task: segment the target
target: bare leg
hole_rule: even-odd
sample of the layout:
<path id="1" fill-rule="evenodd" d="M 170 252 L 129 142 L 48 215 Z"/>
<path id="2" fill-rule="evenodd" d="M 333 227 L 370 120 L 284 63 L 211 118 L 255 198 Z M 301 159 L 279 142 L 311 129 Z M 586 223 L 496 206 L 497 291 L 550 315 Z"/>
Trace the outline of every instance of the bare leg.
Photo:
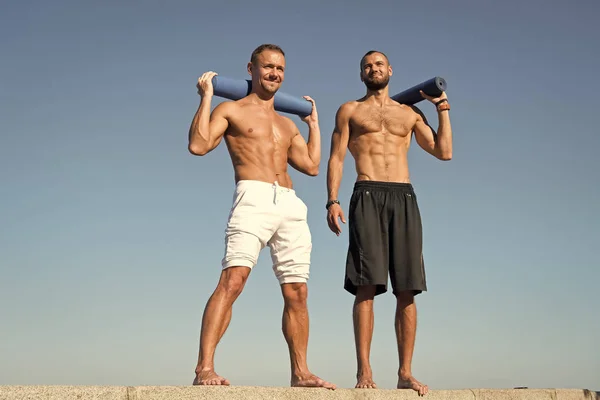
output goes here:
<path id="1" fill-rule="evenodd" d="M 376 291 L 376 286 L 363 286 L 358 287 L 353 309 L 353 318 L 355 341 L 357 361 L 357 381 L 356 388 L 376 388 L 372 375 L 372 370 L 370 364 L 370 351 L 374 325 L 374 318 L 373 303 Z"/>
<path id="2" fill-rule="evenodd" d="M 411 367 L 416 335 L 417 317 L 416 305 L 414 301 L 414 296 L 412 292 L 401 292 L 396 295 L 397 299 L 397 304 L 395 320 L 395 327 L 398 346 L 398 350 L 400 366 L 398 373 L 398 380 L 397 389 L 411 389 L 416 390 L 421 397 L 428 393 L 428 386 L 421 383 L 413 377 Z"/>
<path id="3" fill-rule="evenodd" d="M 281 285 L 281 288 L 284 299 L 284 309 L 282 319 L 282 330 L 287 343 L 289 350 L 291 370 L 291 386 L 296 387 L 322 387 L 330 389 L 335 389 L 335 385 L 325 381 L 310 372 L 307 363 L 307 351 L 309 332 L 309 319 L 307 307 L 307 287 L 305 283 L 289 283 Z"/>
<path id="4" fill-rule="evenodd" d="M 200 342 L 200 348 L 197 366 L 195 370 L 196 376 L 193 382 L 194 385 L 230 385 L 229 381 L 217 374 L 214 369 L 214 358 L 216 347 L 224 334 L 228 326 L 231 319 L 233 304 L 242 291 L 251 269 L 244 267 L 232 267 L 223 270 L 218 284 L 214 292 L 207 303 L 203 315 Z"/>

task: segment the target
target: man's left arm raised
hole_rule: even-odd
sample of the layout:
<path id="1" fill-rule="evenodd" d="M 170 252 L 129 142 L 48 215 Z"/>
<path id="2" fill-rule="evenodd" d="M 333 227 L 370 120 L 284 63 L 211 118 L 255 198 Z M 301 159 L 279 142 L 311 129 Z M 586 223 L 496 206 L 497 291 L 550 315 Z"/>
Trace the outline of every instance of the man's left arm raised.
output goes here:
<path id="1" fill-rule="evenodd" d="M 441 160 L 452 160 L 452 131 L 449 114 L 450 106 L 446 95 L 443 91 L 439 97 L 434 98 L 421 92 L 422 96 L 434 104 L 438 115 L 438 129 L 437 133 L 428 123 L 424 114 L 415 106 L 411 107 L 417 115 L 417 120 L 413 129 L 417 143 L 426 151 Z"/>
<path id="2" fill-rule="evenodd" d="M 301 119 L 308 124 L 309 134 L 308 142 L 305 141 L 295 124 L 291 121 L 294 131 L 294 133 L 288 153 L 288 163 L 295 169 L 310 176 L 314 176 L 318 175 L 321 156 L 321 138 L 318 117 L 314 100 L 307 96 L 304 97 L 312 103 L 312 113 L 308 116 Z"/>

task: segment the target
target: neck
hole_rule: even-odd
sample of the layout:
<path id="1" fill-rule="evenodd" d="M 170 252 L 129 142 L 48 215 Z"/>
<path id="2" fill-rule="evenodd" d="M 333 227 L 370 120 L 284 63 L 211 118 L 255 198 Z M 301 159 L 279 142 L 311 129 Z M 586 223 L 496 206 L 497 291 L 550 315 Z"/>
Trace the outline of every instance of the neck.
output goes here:
<path id="1" fill-rule="evenodd" d="M 261 106 L 267 109 L 274 109 L 274 94 L 266 93 L 262 91 L 253 91 L 247 96 L 252 102 Z"/>
<path id="2" fill-rule="evenodd" d="M 374 102 L 381 105 L 389 98 L 388 92 L 388 86 L 385 87 L 381 89 L 376 90 L 372 90 L 368 89 L 367 90 L 365 98 Z"/>

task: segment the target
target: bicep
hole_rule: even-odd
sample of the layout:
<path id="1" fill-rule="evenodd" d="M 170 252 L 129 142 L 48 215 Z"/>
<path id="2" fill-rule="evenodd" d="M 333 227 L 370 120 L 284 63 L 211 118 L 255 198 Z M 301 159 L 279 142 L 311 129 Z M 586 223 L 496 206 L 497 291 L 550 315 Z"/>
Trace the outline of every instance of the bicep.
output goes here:
<path id="1" fill-rule="evenodd" d="M 226 103 L 222 103 L 215 107 L 215 108 L 211 114 L 209 124 L 210 138 L 211 136 L 212 141 L 217 143 L 220 142 L 229 125 L 227 117 L 227 111 L 229 107 Z"/>
<path id="2" fill-rule="evenodd" d="M 335 125 L 331 140 L 330 157 L 333 158 L 343 159 L 345 155 L 349 140 L 350 132 L 348 110 L 342 106 L 336 114 Z"/>
<path id="3" fill-rule="evenodd" d="M 419 146 L 430 153 L 434 151 L 436 143 L 436 134 L 435 132 L 428 123 L 426 118 L 422 112 L 417 108 L 413 106 L 413 110 L 416 114 L 416 121 L 414 126 L 413 131 L 415 135 L 415 139 Z"/>
<path id="4" fill-rule="evenodd" d="M 308 157 L 308 149 L 307 144 L 300 132 L 296 130 L 292 139 L 291 138 L 291 143 L 288 152 L 288 156 L 291 161 L 296 162 L 305 157 Z"/>

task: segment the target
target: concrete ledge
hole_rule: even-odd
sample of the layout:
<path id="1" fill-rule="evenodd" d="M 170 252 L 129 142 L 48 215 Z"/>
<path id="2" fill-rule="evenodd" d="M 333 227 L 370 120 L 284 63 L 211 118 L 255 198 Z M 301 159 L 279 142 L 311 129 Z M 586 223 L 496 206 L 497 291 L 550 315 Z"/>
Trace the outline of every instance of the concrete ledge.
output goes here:
<path id="1" fill-rule="evenodd" d="M 339 389 L 335 390 L 270 387 L 247 387 L 241 386 L 219 387 L 171 386 L 140 386 L 136 387 L 114 386 L 0 386 L 0 400 L 83 400 L 88 399 L 101 400 L 250 400 L 277 400 L 281 399 L 300 400 L 354 400 L 419 399 L 418 395 L 410 390 L 378 389 Z M 465 389 L 461 390 L 431 390 L 425 398 L 433 400 L 581 400 L 600 400 L 600 392 L 578 389 Z"/>

